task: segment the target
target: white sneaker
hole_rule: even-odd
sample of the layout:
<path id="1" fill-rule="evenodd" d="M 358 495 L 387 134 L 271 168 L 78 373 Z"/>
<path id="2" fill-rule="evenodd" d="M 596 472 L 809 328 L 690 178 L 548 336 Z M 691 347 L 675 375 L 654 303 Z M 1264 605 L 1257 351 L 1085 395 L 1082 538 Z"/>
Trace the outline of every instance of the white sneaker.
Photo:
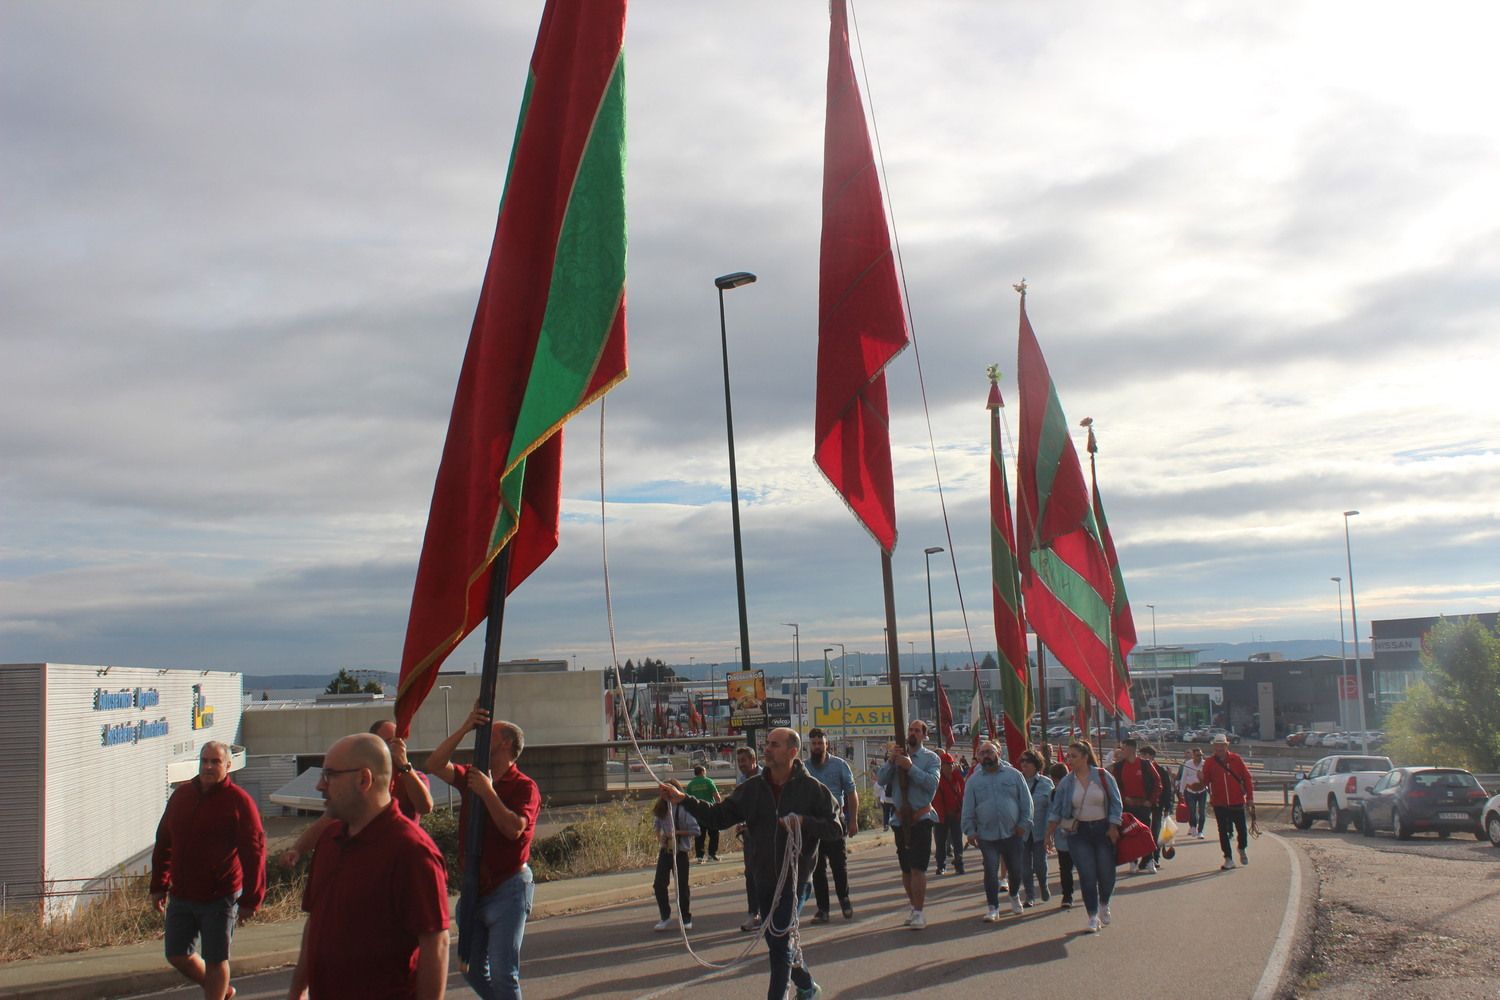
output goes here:
<path id="1" fill-rule="evenodd" d="M 1158 870 L 1156 862 L 1153 860 L 1148 860 L 1144 869 L 1144 872 L 1148 874 L 1156 874 Z"/>
<path id="2" fill-rule="evenodd" d="M 1248 866 L 1249 862 L 1247 852 L 1244 850 L 1239 850 L 1239 861 L 1242 866 Z"/>
<path id="3" fill-rule="evenodd" d="M 664 918 L 655 924 L 653 928 L 654 932 L 667 932 L 673 930 L 673 923 L 671 918 Z"/>
<path id="4" fill-rule="evenodd" d="M 1236 865 L 1232 857 L 1226 856 L 1220 870 L 1225 871 L 1234 869 Z"/>
<path id="5" fill-rule="evenodd" d="M 1098 916 L 1100 924 L 1107 927 L 1111 922 L 1112 917 L 1110 904 L 1106 903 L 1101 903 Z"/>
<path id="6" fill-rule="evenodd" d="M 917 911 L 914 909 L 909 909 L 908 914 L 901 926 L 906 927 L 910 927 Z"/>
<path id="7" fill-rule="evenodd" d="M 989 907 L 983 921 L 989 923 L 995 923 L 1000 920 L 999 907 Z"/>
<path id="8" fill-rule="evenodd" d="M 690 918 L 682 923 L 682 928 L 685 930 L 693 930 L 693 923 Z"/>
<path id="9" fill-rule="evenodd" d="M 1199 835 L 1197 828 L 1190 828 L 1188 833 L 1188 837 L 1193 838 L 1197 838 Z"/>
<path id="10" fill-rule="evenodd" d="M 1088 918 L 1087 929 L 1087 933 L 1097 933 L 1100 929 L 1100 922 L 1098 916 L 1091 916 Z"/>
<path id="11" fill-rule="evenodd" d="M 1019 896 L 1010 896 L 1010 907 L 1012 914 L 1018 916 L 1023 914 L 1023 905 L 1020 900 Z"/>
<path id="12" fill-rule="evenodd" d="M 927 925 L 925 918 L 921 910 L 915 910 L 912 914 L 907 926 L 914 930 L 924 929 Z"/>

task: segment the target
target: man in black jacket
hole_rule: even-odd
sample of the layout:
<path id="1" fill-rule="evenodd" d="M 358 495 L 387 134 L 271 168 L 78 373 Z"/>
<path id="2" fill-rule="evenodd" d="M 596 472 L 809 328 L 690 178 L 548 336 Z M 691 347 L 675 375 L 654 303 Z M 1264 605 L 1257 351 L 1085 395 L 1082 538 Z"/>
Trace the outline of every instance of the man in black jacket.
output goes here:
<path id="1" fill-rule="evenodd" d="M 827 788 L 808 774 L 798 758 L 801 739 L 793 729 L 775 728 L 767 736 L 761 773 L 741 783 L 729 797 L 716 805 L 689 798 L 671 785 L 659 785 L 660 794 L 672 803 L 681 803 L 706 828 L 722 829 L 744 822 L 761 914 L 765 914 L 764 930 L 769 949 L 771 977 L 767 996 L 773 1000 L 784 998 L 789 977 L 797 985 L 797 1000 L 811 1000 L 821 995 L 792 936 L 788 932 L 808 885 L 819 841 L 842 838 L 842 830 L 835 818 L 835 803 Z M 789 879 L 778 897 L 776 890 L 792 830 L 800 831 L 801 840 L 794 880 Z"/>

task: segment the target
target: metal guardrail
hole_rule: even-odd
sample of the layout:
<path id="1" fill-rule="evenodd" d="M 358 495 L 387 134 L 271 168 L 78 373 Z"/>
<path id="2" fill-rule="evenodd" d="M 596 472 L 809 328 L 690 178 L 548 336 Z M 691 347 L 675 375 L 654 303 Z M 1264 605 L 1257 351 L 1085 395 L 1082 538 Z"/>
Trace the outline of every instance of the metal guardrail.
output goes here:
<path id="1" fill-rule="evenodd" d="M 82 899 L 106 895 L 124 889 L 141 880 L 149 880 L 150 873 L 119 874 L 90 878 L 54 879 L 43 882 L 0 882 L 0 916 L 16 909 L 33 911 L 51 899 Z"/>

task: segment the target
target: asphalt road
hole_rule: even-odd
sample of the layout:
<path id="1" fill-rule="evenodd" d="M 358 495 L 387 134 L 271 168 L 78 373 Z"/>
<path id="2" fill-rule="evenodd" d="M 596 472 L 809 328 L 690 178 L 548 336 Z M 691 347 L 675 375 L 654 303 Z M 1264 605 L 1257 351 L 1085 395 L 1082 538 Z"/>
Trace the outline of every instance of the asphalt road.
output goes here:
<path id="1" fill-rule="evenodd" d="M 1294 854 L 1278 837 L 1266 836 L 1251 843 L 1251 867 L 1221 874 L 1215 841 L 1186 843 L 1160 874 L 1121 876 L 1114 903 L 1115 923 L 1098 935 L 1086 935 L 1083 906 L 1061 911 L 1053 872 L 1054 900 L 994 926 L 979 922 L 984 910 L 977 853 L 972 851 L 967 875 L 933 880 L 926 909 L 929 928 L 916 932 L 899 927 L 905 908 L 893 852 L 883 848 L 856 856 L 850 866 L 856 920 L 803 928 L 802 947 L 826 997 L 975 997 L 982 990 L 1024 990 L 1035 995 L 1097 993 L 1118 1000 L 1156 1000 L 1177 983 L 1184 941 L 1193 941 L 1207 959 L 1194 963 L 1217 996 L 1268 996 L 1289 953 L 1301 893 L 1309 887 Z M 528 928 L 523 955 L 523 989 L 528 1000 L 712 996 L 717 1000 L 764 996 L 767 971 L 764 946 L 757 941 L 746 963 L 724 973 L 702 968 L 687 953 L 680 934 L 654 934 L 655 904 L 648 900 L 534 921 Z M 745 909 L 742 884 L 737 879 L 695 893 L 693 947 L 706 960 L 722 963 L 736 959 L 752 937 L 737 930 Z M 284 998 L 290 974 L 285 970 L 234 981 L 242 1000 Z M 468 998 L 474 995 L 456 974 L 450 980 L 449 997 Z M 185 988 L 139 996 L 188 997 L 196 992 Z"/>

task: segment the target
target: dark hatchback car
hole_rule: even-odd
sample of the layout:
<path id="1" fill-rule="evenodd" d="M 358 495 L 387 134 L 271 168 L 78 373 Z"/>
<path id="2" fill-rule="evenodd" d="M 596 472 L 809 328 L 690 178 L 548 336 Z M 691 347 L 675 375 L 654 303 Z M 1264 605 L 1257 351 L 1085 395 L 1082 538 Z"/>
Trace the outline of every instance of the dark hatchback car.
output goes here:
<path id="1" fill-rule="evenodd" d="M 1378 830 L 1389 829 L 1400 839 L 1408 839 L 1417 832 L 1436 831 L 1443 838 L 1454 832 L 1473 834 L 1480 839 L 1484 839 L 1480 816 L 1487 794 L 1472 774 L 1463 769 L 1435 767 L 1407 767 L 1392 770 L 1369 788 L 1362 807 L 1361 828 L 1364 835 L 1371 836 Z"/>

